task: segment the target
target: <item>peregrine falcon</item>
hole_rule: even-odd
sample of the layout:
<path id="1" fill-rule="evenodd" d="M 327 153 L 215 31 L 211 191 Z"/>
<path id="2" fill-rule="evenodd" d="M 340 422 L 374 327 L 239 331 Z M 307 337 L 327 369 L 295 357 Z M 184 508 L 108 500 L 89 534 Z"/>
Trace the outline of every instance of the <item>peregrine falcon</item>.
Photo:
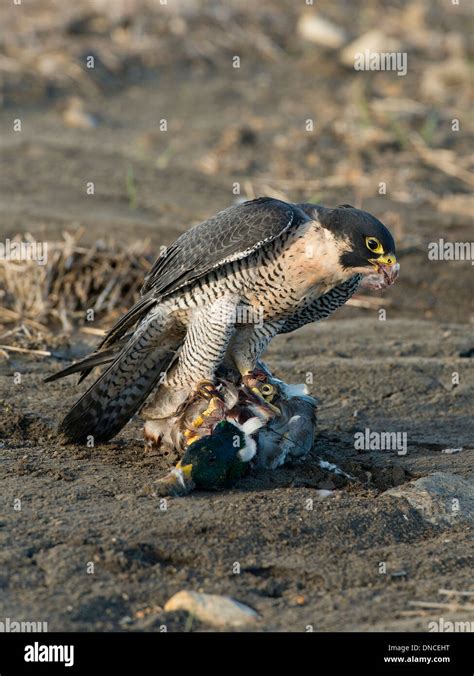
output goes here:
<path id="1" fill-rule="evenodd" d="M 59 429 L 71 441 L 83 442 L 92 437 L 96 443 L 110 440 L 139 410 L 146 419 L 145 437 L 156 440 L 162 433 L 162 421 L 171 416 L 202 383 L 214 383 L 218 369 L 229 368 L 239 373 L 243 381 L 254 377 L 259 359 L 273 337 L 327 317 L 343 304 L 361 287 L 382 289 L 395 281 L 399 268 L 395 255 L 395 243 L 388 229 L 371 214 L 348 205 L 331 208 L 309 203 L 294 204 L 267 197 L 260 197 L 228 208 L 185 232 L 158 258 L 145 278 L 139 300 L 111 329 L 92 355 L 49 377 L 48 381 L 81 371 L 81 382 L 96 366 L 106 365 L 105 370 L 67 414 Z"/>

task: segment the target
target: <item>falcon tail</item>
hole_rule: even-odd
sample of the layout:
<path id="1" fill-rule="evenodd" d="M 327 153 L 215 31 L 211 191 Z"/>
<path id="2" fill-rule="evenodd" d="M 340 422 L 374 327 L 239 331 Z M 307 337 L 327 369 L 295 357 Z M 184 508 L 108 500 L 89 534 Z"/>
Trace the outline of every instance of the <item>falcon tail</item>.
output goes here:
<path id="1" fill-rule="evenodd" d="M 97 366 L 114 361 L 117 356 L 117 351 L 114 347 L 109 350 L 106 350 L 94 353 L 76 362 L 70 366 L 45 378 L 43 382 L 48 383 L 76 373 L 81 372 L 79 383 L 84 379 L 91 369 Z"/>
<path id="2" fill-rule="evenodd" d="M 70 441 L 82 443 L 92 436 L 94 443 L 107 442 L 121 430 L 142 405 L 150 393 L 169 368 L 176 355 L 174 350 L 166 350 L 156 345 L 144 346 L 135 341 L 125 347 L 125 348 L 101 376 L 76 403 L 66 416 L 59 427 L 59 431 Z M 61 375 L 68 375 L 62 371 Z"/>

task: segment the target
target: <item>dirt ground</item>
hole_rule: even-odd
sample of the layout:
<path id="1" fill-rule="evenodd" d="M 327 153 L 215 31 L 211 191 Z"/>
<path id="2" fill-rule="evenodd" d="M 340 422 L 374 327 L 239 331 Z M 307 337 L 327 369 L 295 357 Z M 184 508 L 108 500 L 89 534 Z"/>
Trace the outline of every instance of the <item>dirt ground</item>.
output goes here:
<path id="1" fill-rule="evenodd" d="M 220 493 L 198 492 L 160 504 L 149 486 L 177 460 L 145 449 L 139 420 L 133 420 L 113 442 L 93 449 L 60 445 L 55 434 L 56 425 L 82 390 L 70 379 L 45 385 L 42 378 L 93 347 L 94 339 L 78 331 L 58 336 L 44 335 L 34 346 L 53 350 L 51 358 L 9 351 L 0 366 L 1 515 L 0 520 L 0 618 L 48 622 L 49 631 L 109 631 L 208 630 L 185 613 L 166 613 L 162 607 L 172 594 L 182 589 L 229 595 L 259 611 L 258 631 L 319 631 L 426 631 L 430 619 L 470 619 L 466 610 L 414 612 L 413 601 L 444 602 L 440 589 L 472 589 L 472 533 L 463 521 L 449 527 L 431 525 L 406 503 L 383 494 L 389 488 L 438 471 L 474 479 L 473 434 L 474 351 L 471 261 L 428 261 L 428 242 L 472 240 L 472 201 L 467 173 L 469 138 L 469 93 L 460 64 L 469 60 L 465 14 L 441 3 L 367 2 L 362 13 L 350 3 L 320 3 L 324 16 L 346 30 L 348 40 L 378 26 L 408 50 L 410 66 L 406 78 L 392 73 L 357 73 L 341 65 L 334 52 L 302 40 L 297 31 L 298 11 L 290 2 L 266 2 L 255 13 L 232 1 L 213 27 L 189 9 L 198 3 L 183 3 L 182 13 L 162 20 L 159 47 L 146 52 L 149 3 L 142 2 L 142 49 L 112 68 L 134 34 L 140 12 L 126 22 L 105 12 L 106 3 L 83 1 L 67 25 L 57 2 L 46 2 L 35 45 L 40 54 L 61 54 L 60 66 L 35 72 L 25 41 L 16 46 L 4 32 L 0 35 L 7 57 L 0 65 L 4 105 L 1 111 L 1 240 L 26 232 L 46 243 L 83 227 L 85 245 L 111 237 L 125 244 L 148 240 L 157 251 L 186 228 L 234 202 L 233 183 L 240 182 L 242 197 L 269 194 L 293 201 L 317 201 L 329 205 L 350 203 L 373 212 L 391 228 L 397 242 L 402 275 L 393 289 L 342 309 L 333 319 L 274 340 L 265 358 L 272 370 L 287 382 L 301 382 L 314 373 L 311 391 L 319 399 L 317 440 L 309 460 L 270 472 L 253 472 L 232 490 Z M 366 429 L 407 433 L 408 452 L 354 450 L 354 433 Z M 92 46 L 104 64 L 100 75 L 66 70 L 79 54 L 88 54 Z M 355 478 L 352 482 L 320 469 L 318 457 L 336 463 Z M 80 125 L 68 116 L 72 95 L 79 97 Z M 448 62 L 458 59 L 455 80 L 440 73 Z M 18 71 L 7 65 L 26 52 L 29 56 Z M 450 131 L 453 117 L 462 118 L 461 134 Z M 320 501 L 315 489 L 335 490 L 331 497 Z M 232 69 L 232 54 L 241 54 L 241 69 Z M 21 133 L 11 131 L 16 118 L 23 120 Z M 314 119 L 314 132 L 305 132 L 306 119 Z M 89 181 L 95 183 L 95 195 L 85 194 Z M 441 453 L 442 449 L 463 447 L 458 454 Z M 378 194 L 379 182 L 387 183 L 387 194 Z M 162 119 L 167 119 L 168 132 L 158 130 Z M 6 328 L 0 343 L 9 344 Z"/>

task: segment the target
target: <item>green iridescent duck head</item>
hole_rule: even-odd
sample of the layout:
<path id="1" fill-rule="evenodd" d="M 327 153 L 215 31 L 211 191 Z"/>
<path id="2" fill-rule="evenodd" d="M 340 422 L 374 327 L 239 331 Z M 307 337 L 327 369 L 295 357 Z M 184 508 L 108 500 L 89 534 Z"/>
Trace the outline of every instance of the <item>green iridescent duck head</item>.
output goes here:
<path id="1" fill-rule="evenodd" d="M 251 436 L 261 425 L 260 419 L 252 418 L 242 425 L 224 420 L 217 424 L 212 434 L 201 438 L 190 444 L 186 450 L 177 468 L 181 471 L 185 480 L 192 480 L 196 487 L 206 490 L 219 490 L 231 487 L 243 476 L 256 452 L 256 442 Z"/>

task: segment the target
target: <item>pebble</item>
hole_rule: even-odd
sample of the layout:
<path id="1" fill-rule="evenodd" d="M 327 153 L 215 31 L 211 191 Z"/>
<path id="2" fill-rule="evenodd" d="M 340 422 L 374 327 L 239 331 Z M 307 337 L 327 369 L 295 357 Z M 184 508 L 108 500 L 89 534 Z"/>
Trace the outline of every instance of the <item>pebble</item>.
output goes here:
<path id="1" fill-rule="evenodd" d="M 335 24 L 321 17 L 317 16 L 304 15 L 298 20 L 297 28 L 299 35 L 304 39 L 315 44 L 332 49 L 338 49 L 345 43 L 347 39 L 345 31 Z"/>
<path id="2" fill-rule="evenodd" d="M 169 599 L 163 609 L 168 612 L 172 611 L 185 610 L 192 614 L 198 619 L 204 623 L 216 627 L 229 627 L 238 628 L 256 622 L 259 618 L 258 614 L 251 608 L 235 600 L 230 597 L 205 593 L 201 593 L 183 590 L 179 592 Z"/>
<path id="3" fill-rule="evenodd" d="M 340 60 L 346 66 L 353 68 L 355 63 L 355 55 L 359 53 L 365 53 L 365 49 L 372 53 L 379 53 L 396 52 L 401 51 L 399 42 L 389 37 L 378 29 L 374 29 L 363 34 L 347 45 L 340 53 Z"/>
<path id="4" fill-rule="evenodd" d="M 440 472 L 435 472 L 419 479 L 390 489 L 383 494 L 398 499 L 405 499 L 427 522 L 437 525 L 453 525 L 458 522 L 474 523 L 474 482 L 469 482 L 457 475 Z"/>

